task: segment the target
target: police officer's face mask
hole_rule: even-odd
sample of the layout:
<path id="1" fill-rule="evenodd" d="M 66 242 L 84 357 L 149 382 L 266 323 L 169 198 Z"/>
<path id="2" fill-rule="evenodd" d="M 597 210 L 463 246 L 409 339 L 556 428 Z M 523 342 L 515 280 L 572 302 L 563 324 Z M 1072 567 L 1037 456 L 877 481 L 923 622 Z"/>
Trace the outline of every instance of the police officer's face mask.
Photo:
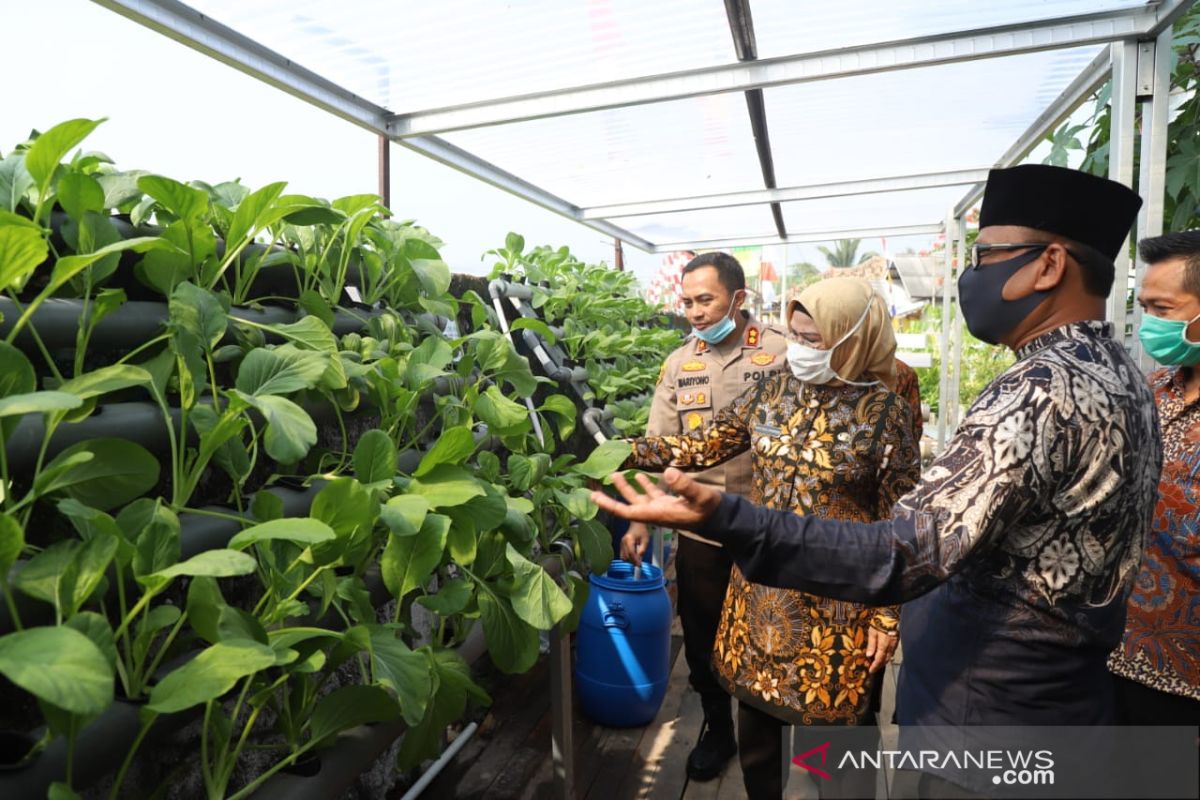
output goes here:
<path id="1" fill-rule="evenodd" d="M 692 331 L 697 338 L 709 344 L 718 344 L 734 331 L 736 324 L 734 319 L 738 306 L 736 291 L 731 299 L 729 308 L 720 321 L 703 329 L 698 329 L 693 326 Z"/>
<path id="2" fill-rule="evenodd" d="M 1022 268 L 1042 255 L 1046 247 L 1035 247 L 1034 251 L 1008 259 L 984 264 L 975 263 L 964 271 L 957 280 L 961 310 L 968 329 L 975 338 L 990 344 L 999 344 L 1000 340 L 1024 320 L 1053 290 L 1041 290 L 1016 300 L 1008 300 L 1003 297 L 1003 290 L 1008 281 Z"/>

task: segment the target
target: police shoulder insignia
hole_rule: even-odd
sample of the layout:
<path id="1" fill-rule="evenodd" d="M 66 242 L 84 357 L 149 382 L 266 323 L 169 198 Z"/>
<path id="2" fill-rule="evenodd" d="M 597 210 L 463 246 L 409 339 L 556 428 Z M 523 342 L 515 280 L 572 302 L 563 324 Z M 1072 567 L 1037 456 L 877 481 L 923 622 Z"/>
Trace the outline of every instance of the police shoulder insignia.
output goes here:
<path id="1" fill-rule="evenodd" d="M 750 361 L 754 364 L 760 366 L 766 366 L 771 364 L 775 361 L 776 357 L 774 354 L 768 353 L 760 353 L 751 357 Z"/>
<path id="2" fill-rule="evenodd" d="M 693 412 L 688 415 L 687 422 L 689 430 L 694 430 L 700 427 L 703 423 L 703 418 L 699 413 Z"/>
<path id="3" fill-rule="evenodd" d="M 702 354 L 707 351 L 708 347 L 707 342 L 698 339 L 695 352 L 698 354 Z"/>
<path id="4" fill-rule="evenodd" d="M 760 332 L 758 328 L 752 325 L 747 327 L 746 332 L 746 345 L 750 347 L 755 347 L 759 346 L 760 336 Z"/>
<path id="5" fill-rule="evenodd" d="M 661 384 L 665 376 L 666 371 L 667 367 L 667 363 L 664 361 L 661 367 L 656 381 L 656 385 Z"/>
<path id="6" fill-rule="evenodd" d="M 704 362 L 697 360 L 693 360 L 684 363 L 681 367 L 682 370 L 686 372 L 694 372 L 706 370 L 706 365 Z"/>

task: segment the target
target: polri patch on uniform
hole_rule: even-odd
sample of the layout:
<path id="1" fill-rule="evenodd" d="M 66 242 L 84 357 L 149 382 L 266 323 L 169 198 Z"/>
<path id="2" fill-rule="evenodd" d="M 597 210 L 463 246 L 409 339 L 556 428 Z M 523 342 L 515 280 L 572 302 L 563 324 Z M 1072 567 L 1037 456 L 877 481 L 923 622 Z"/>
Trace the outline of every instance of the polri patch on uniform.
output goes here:
<path id="1" fill-rule="evenodd" d="M 706 365 L 704 362 L 697 360 L 693 360 L 684 363 L 681 367 L 682 370 L 686 372 L 696 372 L 706 370 Z"/>
<path id="2" fill-rule="evenodd" d="M 694 430 L 699 428 L 703 423 L 703 418 L 701 414 L 693 412 L 687 416 L 687 423 L 689 430 Z"/>
<path id="3" fill-rule="evenodd" d="M 754 364 L 760 366 L 765 366 L 774 362 L 776 358 L 775 354 L 767 353 L 760 353 L 751 357 L 750 361 Z"/>

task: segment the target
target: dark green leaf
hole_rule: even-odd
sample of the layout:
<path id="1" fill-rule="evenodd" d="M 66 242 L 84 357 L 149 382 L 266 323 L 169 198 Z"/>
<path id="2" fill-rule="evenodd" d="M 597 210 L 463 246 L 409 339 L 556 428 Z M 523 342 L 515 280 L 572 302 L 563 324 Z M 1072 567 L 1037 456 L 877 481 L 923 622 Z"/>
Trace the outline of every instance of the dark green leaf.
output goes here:
<path id="1" fill-rule="evenodd" d="M 464 426 L 444 429 L 434 445 L 422 458 L 420 463 L 413 475 L 417 477 L 423 476 L 429 473 L 436 467 L 443 464 L 461 465 L 471 454 L 474 450 L 476 445 L 475 438 L 470 428 Z"/>
<path id="2" fill-rule="evenodd" d="M 381 560 L 381 570 L 384 583 L 393 596 L 399 599 L 414 589 L 424 586 L 442 558 L 450 526 L 450 519 L 444 515 L 430 514 L 425 519 L 417 536 L 402 536 L 390 535 Z"/>
<path id="3" fill-rule="evenodd" d="M 628 442 L 616 440 L 608 440 L 597 447 L 583 463 L 570 467 L 571 471 L 597 480 L 601 480 L 609 478 L 616 473 L 632 453 L 632 448 Z"/>
<path id="4" fill-rule="evenodd" d="M 313 710 L 309 725 L 311 742 L 318 743 L 330 738 L 345 730 L 368 723 L 389 721 L 398 717 L 400 710 L 395 700 L 383 689 L 376 686 L 351 685 L 339 688 L 322 698 Z"/>
<path id="5" fill-rule="evenodd" d="M 360 482 L 367 484 L 383 481 L 389 481 L 396 475 L 397 448 L 385 431 L 374 429 L 363 434 L 355 448 L 353 459 L 355 475 Z"/>
<path id="6" fill-rule="evenodd" d="M 112 668 L 101 650 L 83 633 L 66 626 L 27 629 L 0 637 L 0 674 L 40 699 L 69 712 L 79 714 L 98 714 L 110 704 L 113 698 L 114 678 Z"/>
<path id="7" fill-rule="evenodd" d="M 446 617 L 461 612 L 468 604 L 473 594 L 471 583 L 464 579 L 453 579 L 442 585 L 435 594 L 417 598 L 417 603 L 442 616 Z"/>
<path id="8" fill-rule="evenodd" d="M 539 638 L 537 630 L 518 617 L 507 599 L 498 597 L 487 591 L 480 591 L 478 599 L 489 654 L 495 664 L 505 673 L 516 674 L 528 671 L 537 660 L 539 649 Z"/>
<path id="9" fill-rule="evenodd" d="M 229 541 L 229 549 L 241 550 L 260 542 L 272 540 L 282 540 L 300 544 L 313 544 L 334 539 L 336 535 L 328 525 L 315 519 L 305 518 L 290 518 L 270 521 L 253 526 L 238 533 Z"/>
<path id="10" fill-rule="evenodd" d="M 571 601 L 545 570 L 522 556 L 510 543 L 507 548 L 507 558 L 514 570 L 517 585 L 511 596 L 513 609 L 522 620 L 540 630 L 548 630 L 557 622 L 572 611 Z"/>
<path id="11" fill-rule="evenodd" d="M 241 364 L 236 381 L 236 388 L 245 394 L 258 396 L 269 395 L 283 395 L 314 387 L 328 366 L 327 357 L 310 351 L 302 351 L 288 345 L 284 345 L 274 349 L 256 348 L 249 353 Z"/>
<path id="12" fill-rule="evenodd" d="M 99 212 L 103 210 L 105 197 L 104 190 L 95 178 L 78 172 L 68 172 L 59 179 L 57 187 L 57 200 L 72 218 L 79 220 L 88 212 Z"/>
<path id="13" fill-rule="evenodd" d="M 152 689 L 147 707 L 159 713 L 173 713 L 219 698 L 227 692 L 242 678 L 273 666 L 275 662 L 275 654 L 272 647 L 243 639 L 238 639 L 230 642 L 219 642 L 202 651 L 197 657 L 170 673 Z"/>
<path id="14" fill-rule="evenodd" d="M 42 487 L 42 493 L 62 491 L 84 504 L 103 511 L 122 505 L 143 494 L 156 485 L 159 477 L 159 464 L 157 459 L 138 444 L 123 439 L 101 438 L 81 442 L 62 451 L 47 468 L 48 471 L 55 463 L 67 461 L 77 454 L 88 454 L 92 457 L 84 463 L 75 463 L 71 468 L 60 473 L 52 483 Z"/>
<path id="15" fill-rule="evenodd" d="M 59 164 L 69 151 L 75 147 L 105 120 L 72 119 L 58 124 L 40 135 L 25 154 L 25 166 L 40 191 L 44 195 Z"/>
<path id="16" fill-rule="evenodd" d="M 0 290 L 7 288 L 21 289 L 34 269 L 45 261 L 49 252 L 48 243 L 39 230 L 15 225 L 1 225 L 0 230 Z"/>
<path id="17" fill-rule="evenodd" d="M 482 484 L 467 471 L 459 467 L 448 465 L 440 465 L 430 470 L 419 479 L 413 479 L 408 491 L 424 497 L 433 509 L 462 505 L 475 497 L 483 496 L 486 492 Z"/>
<path id="18" fill-rule="evenodd" d="M 422 653 L 415 653 L 396 637 L 393 629 L 383 626 L 369 625 L 372 674 L 376 683 L 394 692 L 397 696 L 404 719 L 411 725 L 417 724 L 423 717 L 433 690 L 433 679 L 428 661 Z"/>

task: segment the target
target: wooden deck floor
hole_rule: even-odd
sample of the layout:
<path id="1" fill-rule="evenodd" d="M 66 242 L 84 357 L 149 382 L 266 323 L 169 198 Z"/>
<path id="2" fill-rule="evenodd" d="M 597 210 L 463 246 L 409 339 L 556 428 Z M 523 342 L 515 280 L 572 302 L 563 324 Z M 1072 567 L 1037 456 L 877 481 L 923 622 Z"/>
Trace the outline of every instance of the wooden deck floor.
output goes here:
<path id="1" fill-rule="evenodd" d="M 672 669 L 666 698 L 655 721 L 641 729 L 613 729 L 595 725 L 578 713 L 574 719 L 575 800 L 731 800 L 745 797 L 741 773 L 735 757 L 720 778 L 706 783 L 689 782 L 685 770 L 686 759 L 700 732 L 702 714 L 698 695 L 688 686 L 686 661 L 680 656 L 682 640 L 677 621 L 672 640 Z M 548 661 L 544 656 L 530 673 L 505 679 L 494 688 L 494 703 L 474 737 L 427 789 L 426 797 L 465 800 L 549 800 L 553 797 Z M 895 747 L 896 728 L 890 724 L 895 692 L 895 672 L 889 665 L 885 680 L 882 720 L 884 746 Z M 786 793 L 788 800 L 817 798 L 817 788 L 799 768 L 792 768 Z M 888 798 L 890 775 L 881 775 L 876 797 Z"/>

